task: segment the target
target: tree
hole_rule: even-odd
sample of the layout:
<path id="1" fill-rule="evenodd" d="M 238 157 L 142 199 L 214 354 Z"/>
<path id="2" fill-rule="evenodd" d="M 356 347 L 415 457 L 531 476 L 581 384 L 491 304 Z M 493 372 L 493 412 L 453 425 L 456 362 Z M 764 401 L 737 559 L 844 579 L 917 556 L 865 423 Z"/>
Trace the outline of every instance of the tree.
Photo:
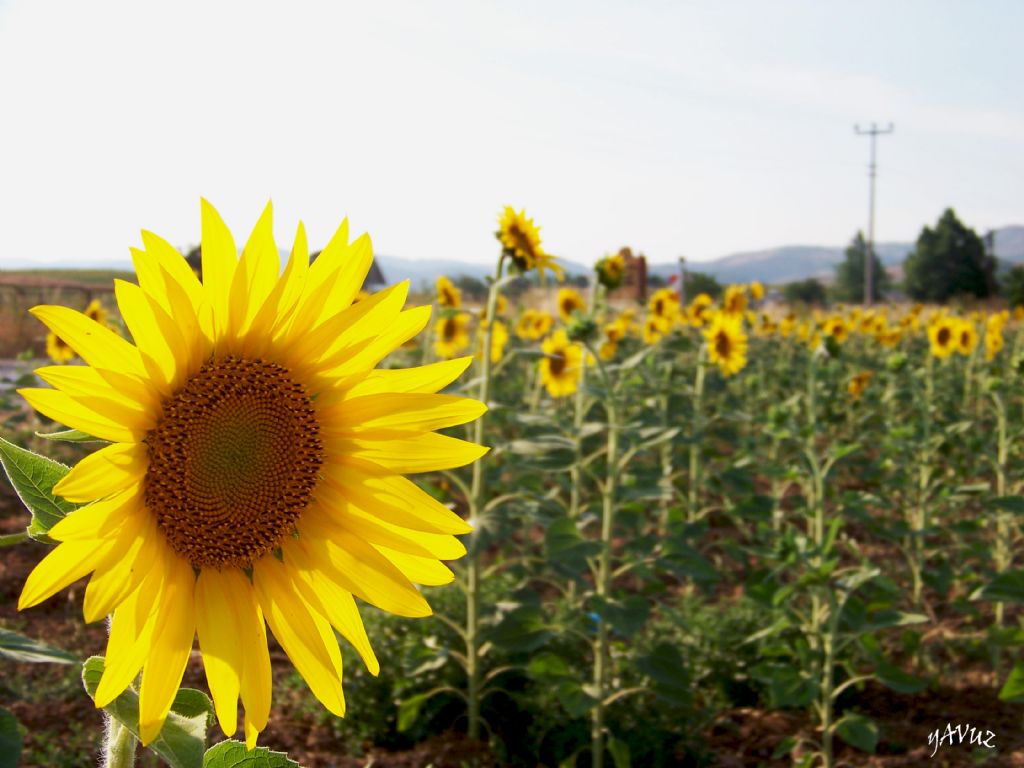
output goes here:
<path id="1" fill-rule="evenodd" d="M 859 230 L 845 251 L 845 259 L 837 266 L 836 281 L 833 290 L 836 300 L 854 303 L 864 302 L 865 270 L 865 255 L 867 251 L 867 245 L 862 233 Z M 889 286 L 889 277 L 876 253 L 873 253 L 872 284 L 872 299 L 879 299 Z"/>
<path id="2" fill-rule="evenodd" d="M 997 290 L 995 278 L 996 259 L 986 251 L 985 244 L 977 234 L 958 220 L 952 208 L 943 213 L 934 229 L 924 226 L 913 252 L 909 253 L 904 263 L 905 288 L 909 297 L 918 301 L 944 302 L 954 296 L 967 294 L 982 298 L 995 294 Z"/>
<path id="3" fill-rule="evenodd" d="M 723 286 L 712 276 L 705 273 L 692 271 L 686 271 L 685 276 L 685 294 L 688 300 L 692 300 L 693 298 L 702 293 L 706 293 L 712 298 L 717 300 L 723 294 Z"/>
<path id="4" fill-rule="evenodd" d="M 1011 307 L 1024 305 L 1024 264 L 1016 264 L 1003 275 L 1001 290 Z"/>
<path id="5" fill-rule="evenodd" d="M 812 277 L 804 280 L 788 283 L 781 288 L 786 301 L 791 304 L 802 303 L 808 305 L 826 305 L 826 287 L 817 279 Z"/>

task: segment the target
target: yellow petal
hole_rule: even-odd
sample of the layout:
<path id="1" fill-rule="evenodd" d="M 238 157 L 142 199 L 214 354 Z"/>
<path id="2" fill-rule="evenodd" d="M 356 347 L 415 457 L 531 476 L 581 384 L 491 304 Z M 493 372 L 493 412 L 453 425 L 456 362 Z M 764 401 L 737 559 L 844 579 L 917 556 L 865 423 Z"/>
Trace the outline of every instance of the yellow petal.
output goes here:
<path id="1" fill-rule="evenodd" d="M 289 260 L 281 277 L 274 285 L 270 293 L 259 309 L 243 342 L 243 355 L 247 357 L 265 357 L 268 346 L 279 331 L 285 327 L 301 294 L 309 264 L 309 256 L 304 227 L 300 221 Z"/>
<path id="2" fill-rule="evenodd" d="M 137 483 L 117 492 L 113 495 L 75 510 L 56 523 L 48 533 L 50 537 L 58 541 L 92 540 L 112 537 L 130 515 L 146 515 L 150 513 L 144 509 L 141 483 Z"/>
<path id="3" fill-rule="evenodd" d="M 74 365 L 43 366 L 34 372 L 48 384 L 73 396 L 92 396 L 101 398 L 128 401 L 132 408 L 142 411 L 155 411 L 160 405 L 159 395 L 148 384 L 134 377 L 117 372 L 98 369 L 88 366 Z"/>
<path id="4" fill-rule="evenodd" d="M 408 617 L 430 616 L 431 610 L 425 599 L 400 571 L 370 545 L 358 537 L 347 533 L 340 533 L 322 518 L 325 513 L 318 509 L 308 509 L 302 518 L 298 543 L 305 551 L 308 558 L 325 577 L 362 599 L 386 611 Z"/>
<path id="5" fill-rule="evenodd" d="M 18 393 L 27 400 L 32 407 L 52 419 L 73 428 L 78 429 L 92 436 L 113 442 L 131 443 L 138 442 L 153 425 L 148 426 L 149 414 L 133 410 L 112 400 L 89 398 L 90 402 L 97 404 L 106 411 L 101 414 L 84 405 L 79 399 L 73 398 L 60 390 L 39 388 L 35 389 L 18 389 Z"/>
<path id="6" fill-rule="evenodd" d="M 212 310 L 201 283 L 183 256 L 167 242 L 152 233 L 143 230 L 142 238 L 148 254 L 156 258 L 160 265 L 170 305 L 168 311 L 177 322 L 182 322 L 182 316 L 188 315 L 180 304 L 182 295 L 186 298 L 198 325 L 199 337 L 206 346 L 212 345 L 214 334 Z M 192 330 L 183 326 L 183 337 L 187 340 L 191 337 L 185 330 Z"/>
<path id="7" fill-rule="evenodd" d="M 424 366 L 404 369 L 375 369 L 345 393 L 346 399 L 368 395 L 401 392 L 426 393 L 435 393 L 447 386 L 460 377 L 472 362 L 473 357 L 464 357 L 439 362 Z"/>
<path id="8" fill-rule="evenodd" d="M 225 333 L 228 326 L 230 289 L 237 265 L 237 250 L 231 234 L 218 213 L 209 202 L 204 199 L 201 202 L 201 240 L 203 284 L 206 292 L 208 303 L 212 306 L 216 339 Z"/>
<path id="9" fill-rule="evenodd" d="M 377 465 L 351 460 L 325 463 L 320 471 L 331 486 L 362 509 L 371 510 L 380 519 L 398 526 L 422 532 L 460 535 L 472 532 L 472 527 L 450 509 L 442 504 L 409 480 L 399 475 L 392 475 Z"/>
<path id="10" fill-rule="evenodd" d="M 250 639 L 241 645 L 244 658 L 243 673 L 240 682 L 240 693 L 245 709 L 245 729 L 248 742 L 251 727 L 258 733 L 266 727 L 271 706 L 272 688 L 272 677 L 264 616 L 251 585 L 247 579 L 237 580 L 233 593 L 242 637 Z"/>
<path id="11" fill-rule="evenodd" d="M 349 433 L 357 437 L 358 433 L 378 430 L 425 432 L 441 429 L 472 421 L 486 412 L 487 406 L 479 401 L 454 395 L 403 393 L 388 393 L 354 398 L 320 412 L 320 421 L 325 431 Z"/>
<path id="12" fill-rule="evenodd" d="M 151 380 L 164 392 L 168 392 L 175 382 L 178 371 L 178 362 L 188 359 L 188 351 L 178 328 L 170 316 L 145 294 L 139 286 L 120 280 L 115 280 L 115 293 L 122 316 L 138 347 Z"/>
<path id="13" fill-rule="evenodd" d="M 253 641 L 243 635 L 236 609 L 240 587 L 244 582 L 244 589 L 251 589 L 247 581 L 238 571 L 231 569 L 222 572 L 211 568 L 203 568 L 195 585 L 195 598 L 197 630 L 204 666 L 218 721 L 226 736 L 231 737 L 237 729 L 237 710 L 244 659 L 240 643 Z"/>
<path id="14" fill-rule="evenodd" d="M 96 622 L 108 615 L 141 585 L 153 562 L 158 533 L 154 517 L 147 515 L 147 521 L 142 530 L 133 531 L 131 526 L 124 526 L 116 538 L 113 550 L 117 555 L 98 568 L 88 583 L 83 604 L 83 613 L 86 623 Z"/>
<path id="15" fill-rule="evenodd" d="M 111 444 L 85 457 L 52 488 L 54 493 L 74 502 L 84 502 L 103 498 L 141 481 L 145 476 L 149 464 L 146 444 L 132 442 Z"/>
<path id="16" fill-rule="evenodd" d="M 66 307 L 45 305 L 32 308 L 30 312 L 39 319 L 52 331 L 69 345 L 84 360 L 90 365 L 100 369 L 118 371 L 144 380 L 147 376 L 138 349 L 112 331 L 83 314 Z"/>
<path id="17" fill-rule="evenodd" d="M 61 543 L 46 556 L 33 570 L 27 579 L 18 602 L 18 609 L 22 610 L 36 605 L 91 572 L 108 557 L 113 547 L 113 539 L 98 541 L 90 540 Z"/>
<path id="18" fill-rule="evenodd" d="M 231 286 L 229 315 L 230 319 L 228 336 L 236 339 L 247 330 L 257 312 L 269 295 L 277 281 L 280 270 L 280 258 L 272 233 L 272 206 L 269 201 L 256 224 L 245 246 Z"/>
<path id="19" fill-rule="evenodd" d="M 314 694 L 329 711 L 339 716 L 344 714 L 345 707 L 341 684 L 341 672 L 325 643 L 317 622 L 306 603 L 297 596 L 283 564 L 272 556 L 263 558 L 253 565 L 253 585 L 270 629 Z M 336 651 L 338 645 L 331 637 Z"/>
<path id="20" fill-rule="evenodd" d="M 139 700 L 139 719 L 140 741 L 145 746 L 152 742 L 159 733 L 178 689 L 192 648 L 195 633 L 194 588 L 195 577 L 191 565 L 180 557 L 170 556 L 167 580 L 160 598 L 160 606 L 149 654 L 143 670 Z"/>
<path id="21" fill-rule="evenodd" d="M 328 448 L 327 455 L 331 457 L 350 457 L 372 462 L 395 473 L 407 474 L 434 471 L 466 465 L 478 459 L 488 452 L 489 448 L 456 438 L 434 433 L 423 433 L 397 439 L 341 438 L 325 438 L 324 443 Z"/>
<path id="22" fill-rule="evenodd" d="M 318 365 L 319 370 L 333 377 L 342 377 L 354 374 L 359 371 L 372 369 L 386 356 L 423 330 L 429 320 L 432 308 L 428 305 L 404 311 L 391 323 L 369 344 L 356 347 L 355 354 L 348 355 L 351 350 L 345 350 L 328 360 L 322 360 Z"/>
<path id="23" fill-rule="evenodd" d="M 105 707 L 124 691 L 136 676 L 148 656 L 158 616 L 159 600 L 165 577 L 165 561 L 158 552 L 152 568 L 139 588 L 115 609 L 111 624 L 103 673 L 95 695 L 96 707 Z"/>
<path id="24" fill-rule="evenodd" d="M 430 586 L 439 586 L 448 584 L 454 581 L 454 573 L 446 566 L 436 559 L 420 557 L 375 543 L 372 545 L 379 551 L 391 562 L 411 581 L 415 583 Z"/>

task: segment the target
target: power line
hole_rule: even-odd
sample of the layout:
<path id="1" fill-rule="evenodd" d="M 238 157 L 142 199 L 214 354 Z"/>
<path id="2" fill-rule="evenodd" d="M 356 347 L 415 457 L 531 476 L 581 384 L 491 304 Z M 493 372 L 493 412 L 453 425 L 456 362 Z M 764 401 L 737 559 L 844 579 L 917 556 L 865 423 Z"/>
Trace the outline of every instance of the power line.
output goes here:
<path id="1" fill-rule="evenodd" d="M 874 253 L 873 249 L 874 239 L 875 193 L 876 165 L 876 139 L 878 135 L 892 134 L 894 128 L 892 122 L 884 129 L 880 129 L 873 122 L 870 129 L 861 130 L 859 125 L 855 125 L 855 134 L 870 136 L 869 191 L 869 216 L 864 273 L 865 277 L 864 296 L 864 306 L 871 306 L 873 297 L 873 284 L 872 277 L 874 262 Z"/>

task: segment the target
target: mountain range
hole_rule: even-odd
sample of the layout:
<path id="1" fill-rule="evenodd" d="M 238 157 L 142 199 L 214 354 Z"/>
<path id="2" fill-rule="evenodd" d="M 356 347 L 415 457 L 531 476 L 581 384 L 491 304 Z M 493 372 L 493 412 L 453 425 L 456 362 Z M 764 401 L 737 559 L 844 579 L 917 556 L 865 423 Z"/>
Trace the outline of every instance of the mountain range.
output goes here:
<path id="1" fill-rule="evenodd" d="M 693 261 L 686 264 L 688 270 L 708 274 L 722 283 L 759 281 L 765 284 L 781 284 L 811 277 L 832 278 L 836 267 L 844 258 L 845 246 L 786 245 L 762 250 L 737 253 L 706 261 Z M 442 274 L 455 278 L 463 275 L 483 279 L 493 273 L 494 265 L 453 260 L 417 260 L 377 254 L 376 259 L 388 284 L 409 278 L 414 288 L 429 286 Z M 994 230 L 994 252 L 1004 266 L 1024 262 L 1024 226 L 1014 225 Z M 2 269 L 45 269 L 50 268 L 133 269 L 129 260 L 113 260 L 85 265 L 62 262 L 42 264 L 16 259 L 5 259 Z M 884 265 L 895 271 L 914 247 L 914 243 L 904 242 L 877 243 L 875 249 Z M 648 264 L 649 274 L 665 278 L 680 271 L 678 262 Z M 576 262 L 559 260 L 569 275 L 589 275 L 592 267 Z"/>

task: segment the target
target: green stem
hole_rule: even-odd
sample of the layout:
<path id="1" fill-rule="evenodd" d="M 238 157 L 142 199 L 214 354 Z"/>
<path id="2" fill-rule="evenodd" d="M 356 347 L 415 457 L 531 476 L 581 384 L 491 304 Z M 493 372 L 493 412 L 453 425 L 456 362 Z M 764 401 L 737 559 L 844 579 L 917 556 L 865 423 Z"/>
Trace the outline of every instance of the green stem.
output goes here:
<path id="1" fill-rule="evenodd" d="M 1009 448 L 1006 411 L 1003 401 L 998 393 L 994 392 L 991 395 L 996 416 L 997 432 L 996 486 L 995 491 L 997 499 L 1006 495 L 1006 471 Z M 994 558 L 997 573 L 1003 573 L 1009 566 L 1011 558 L 1009 543 L 1011 534 L 1011 522 L 1009 513 L 1001 507 L 997 514 L 997 528 Z M 994 656 L 994 671 L 997 680 L 1001 679 L 1002 653 L 1001 647 L 997 643 Z M 995 622 L 997 627 L 1003 626 L 1005 609 L 1004 603 L 1000 601 L 995 604 Z"/>
<path id="2" fill-rule="evenodd" d="M 607 371 L 599 357 L 595 354 L 598 369 L 608 394 L 606 405 L 608 423 L 606 480 L 602 487 L 602 497 L 601 546 L 595 583 L 595 591 L 598 598 L 603 601 L 609 593 L 611 578 L 611 542 L 614 519 L 618 472 L 618 416 L 615 397 Z M 607 678 L 608 630 L 606 621 L 601 620 L 598 625 L 594 646 L 593 686 L 596 701 L 592 709 L 592 768 L 604 768 L 604 703 Z"/>
<path id="3" fill-rule="evenodd" d="M 107 729 L 105 737 L 103 768 L 133 768 L 135 761 L 136 748 L 138 741 L 128 728 L 120 723 L 108 714 L 104 713 L 107 723 Z"/>
<path id="4" fill-rule="evenodd" d="M 470 518 L 474 525 L 474 529 L 470 536 L 467 567 L 466 588 L 467 611 L 466 622 L 466 655 L 468 714 L 468 736 L 470 740 L 480 740 L 480 705 L 482 681 L 481 677 L 479 645 L 479 602 L 480 556 L 477 544 L 478 529 L 476 525 L 478 516 L 482 509 L 482 502 L 485 489 L 483 463 L 477 460 L 472 466 L 472 480 L 468 502 Z M 498 262 L 495 278 L 489 290 L 486 312 L 486 324 L 482 324 L 483 343 L 479 361 L 481 376 L 479 394 L 479 400 L 488 405 L 490 396 L 492 330 L 505 260 L 503 254 Z M 483 445 L 485 416 L 481 416 L 474 424 L 473 441 Z"/>
<path id="5" fill-rule="evenodd" d="M 693 408 L 693 433 L 689 449 L 689 480 L 687 513 L 689 522 L 694 523 L 697 519 L 700 501 L 700 445 L 702 441 L 703 419 L 703 400 L 706 364 L 706 344 L 702 344 L 698 353 L 694 387 Z"/>

